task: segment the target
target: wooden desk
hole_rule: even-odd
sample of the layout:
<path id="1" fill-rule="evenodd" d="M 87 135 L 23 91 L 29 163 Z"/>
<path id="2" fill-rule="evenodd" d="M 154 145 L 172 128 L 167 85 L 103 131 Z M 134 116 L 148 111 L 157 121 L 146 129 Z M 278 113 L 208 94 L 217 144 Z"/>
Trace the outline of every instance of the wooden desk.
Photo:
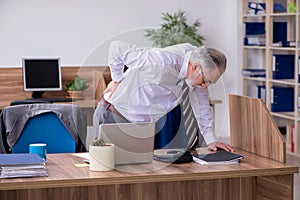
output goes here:
<path id="1" fill-rule="evenodd" d="M 68 154 L 48 154 L 47 161 L 47 165 L 49 177 L 7 179 L 0 179 L 0 200 L 11 199 L 65 199 L 79 200 L 86 199 L 123 199 L 172 199 L 211 199 L 215 200 L 222 199 L 240 199 L 250 200 L 262 198 L 267 199 L 274 199 L 275 196 L 279 199 L 293 199 L 293 177 L 294 173 L 298 173 L 298 167 L 294 167 L 253 154 L 242 151 L 237 151 L 245 156 L 240 165 L 204 166 L 195 163 L 181 164 L 172 164 L 162 168 L 162 163 L 154 161 L 152 164 L 122 166 L 113 171 L 107 172 L 96 172 L 90 171 L 88 166 L 82 167 L 76 167 L 74 164 L 84 163 L 81 158 Z M 126 172 L 130 169 L 136 171 L 145 171 L 154 170 L 150 172 L 132 173 Z"/>

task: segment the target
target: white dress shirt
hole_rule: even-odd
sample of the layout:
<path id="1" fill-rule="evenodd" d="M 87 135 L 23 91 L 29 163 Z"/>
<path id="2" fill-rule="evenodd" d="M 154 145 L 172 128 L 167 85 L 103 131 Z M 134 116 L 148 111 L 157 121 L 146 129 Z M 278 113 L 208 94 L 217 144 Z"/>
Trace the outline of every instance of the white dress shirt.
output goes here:
<path id="1" fill-rule="evenodd" d="M 121 81 L 115 93 L 108 99 L 109 94 L 105 94 L 105 99 L 109 102 L 125 117 L 131 122 L 157 121 L 163 116 L 181 103 L 182 87 L 184 79 L 186 75 L 191 52 L 196 47 L 187 43 L 171 46 L 164 48 L 140 48 L 136 46 L 118 41 L 111 42 L 109 53 L 109 65 L 113 81 Z M 209 104 L 208 89 L 193 88 L 189 94 L 191 104 L 200 130 L 207 144 L 217 141 L 212 126 L 212 114 Z M 128 67 L 127 71 L 123 74 L 124 64 Z"/>

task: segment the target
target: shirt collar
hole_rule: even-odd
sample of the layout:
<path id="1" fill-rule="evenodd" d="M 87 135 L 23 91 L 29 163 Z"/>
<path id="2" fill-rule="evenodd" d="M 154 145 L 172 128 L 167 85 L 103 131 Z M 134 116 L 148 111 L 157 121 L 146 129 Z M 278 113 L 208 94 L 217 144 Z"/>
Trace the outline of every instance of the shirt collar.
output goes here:
<path id="1" fill-rule="evenodd" d="M 183 64 L 180 71 L 178 78 L 183 79 L 185 78 L 187 73 L 188 67 L 188 66 L 190 59 L 192 51 L 187 51 L 185 54 Z"/>

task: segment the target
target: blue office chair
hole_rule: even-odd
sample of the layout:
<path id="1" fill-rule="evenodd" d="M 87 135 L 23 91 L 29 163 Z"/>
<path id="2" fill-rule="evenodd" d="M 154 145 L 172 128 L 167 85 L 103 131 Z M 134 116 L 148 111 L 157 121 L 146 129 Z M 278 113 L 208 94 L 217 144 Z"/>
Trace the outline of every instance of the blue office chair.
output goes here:
<path id="1" fill-rule="evenodd" d="M 87 132 L 87 119 L 86 115 L 82 113 L 79 106 L 71 104 L 24 104 L 22 105 L 9 106 L 3 108 L 0 114 L 0 153 L 26 153 L 29 149 L 29 144 L 34 143 L 46 143 L 48 153 L 60 153 L 83 152 L 87 151 L 85 144 Z"/>
<path id="2" fill-rule="evenodd" d="M 70 153 L 76 151 L 76 143 L 65 127 L 55 113 L 51 112 L 47 112 L 33 117 L 28 120 L 20 136 L 15 144 L 12 148 L 12 153 L 24 153 L 29 152 L 29 144 L 34 143 L 47 143 L 47 153 Z"/>

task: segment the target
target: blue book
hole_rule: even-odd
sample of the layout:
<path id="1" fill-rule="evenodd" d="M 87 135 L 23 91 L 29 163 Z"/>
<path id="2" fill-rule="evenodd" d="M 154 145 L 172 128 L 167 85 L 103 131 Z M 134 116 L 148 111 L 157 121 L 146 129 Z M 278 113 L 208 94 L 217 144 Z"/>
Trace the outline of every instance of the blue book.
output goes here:
<path id="1" fill-rule="evenodd" d="M 266 4 L 264 3 L 252 2 L 248 2 L 248 13 L 251 14 L 256 14 L 254 15 L 261 14 L 265 14 L 266 6 Z"/>
<path id="2" fill-rule="evenodd" d="M 287 11 L 285 7 L 281 4 L 277 3 L 275 3 L 273 7 L 273 12 L 275 13 L 279 13 L 286 12 Z"/>
<path id="3" fill-rule="evenodd" d="M 45 165 L 45 161 L 41 157 L 36 154 L 22 153 L 18 154 L 0 154 L 0 167 L 7 166 L 14 166 L 31 165 Z"/>
<path id="4" fill-rule="evenodd" d="M 246 68 L 248 69 L 244 69 L 242 70 L 242 74 L 243 76 L 254 77 L 265 77 L 266 75 L 265 69 L 252 69 Z"/>
<path id="5" fill-rule="evenodd" d="M 276 86 L 273 86 L 271 89 L 271 111 L 274 112 L 293 112 L 294 110 L 294 89 L 292 88 Z"/>
<path id="6" fill-rule="evenodd" d="M 0 154 L 0 178 L 9 178 L 26 177 L 47 176 L 48 176 L 48 173 L 45 162 L 41 157 L 36 154 L 33 154 L 26 153 L 22 154 Z"/>
<path id="7" fill-rule="evenodd" d="M 265 34 L 265 23 L 263 22 L 246 22 L 245 25 L 245 34 L 246 36 L 253 35 L 258 35 Z"/>
<path id="8" fill-rule="evenodd" d="M 273 79 L 294 79 L 295 63 L 295 56 L 293 55 L 273 55 Z"/>

